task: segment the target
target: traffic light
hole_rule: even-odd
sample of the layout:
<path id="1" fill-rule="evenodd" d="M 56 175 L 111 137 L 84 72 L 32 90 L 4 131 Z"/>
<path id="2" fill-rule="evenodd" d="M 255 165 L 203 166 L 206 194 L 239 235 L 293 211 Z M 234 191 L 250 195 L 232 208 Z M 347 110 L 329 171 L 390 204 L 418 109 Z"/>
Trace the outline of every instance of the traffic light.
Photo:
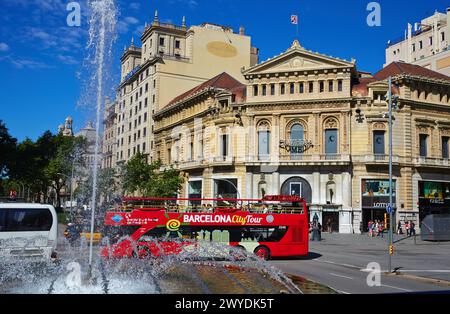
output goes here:
<path id="1" fill-rule="evenodd" d="M 394 253 L 394 247 L 395 246 L 391 245 L 389 247 L 389 254 L 392 256 Z"/>

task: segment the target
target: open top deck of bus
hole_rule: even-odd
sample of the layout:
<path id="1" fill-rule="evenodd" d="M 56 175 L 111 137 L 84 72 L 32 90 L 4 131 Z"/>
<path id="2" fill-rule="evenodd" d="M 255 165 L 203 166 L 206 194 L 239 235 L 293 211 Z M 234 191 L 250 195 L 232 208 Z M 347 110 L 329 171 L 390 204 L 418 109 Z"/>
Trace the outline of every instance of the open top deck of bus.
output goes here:
<path id="1" fill-rule="evenodd" d="M 227 213 L 242 212 L 258 214 L 305 214 L 307 209 L 304 199 L 296 196 L 267 196 L 262 199 L 235 199 L 223 198 L 217 199 L 195 198 L 138 198 L 126 197 L 122 199 L 122 204 L 114 208 L 110 208 L 109 211 L 119 212 L 146 211 L 164 211 L 170 213 Z"/>

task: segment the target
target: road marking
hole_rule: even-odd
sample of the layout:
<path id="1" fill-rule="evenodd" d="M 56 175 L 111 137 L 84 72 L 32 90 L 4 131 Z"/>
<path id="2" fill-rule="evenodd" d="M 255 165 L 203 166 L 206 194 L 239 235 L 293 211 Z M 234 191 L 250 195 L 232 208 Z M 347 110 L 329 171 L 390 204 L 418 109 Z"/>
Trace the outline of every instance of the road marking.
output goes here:
<path id="1" fill-rule="evenodd" d="M 391 288 L 396 289 L 407 292 L 411 292 L 413 291 L 409 290 L 393 286 L 382 284 L 381 285 L 381 286 Z"/>
<path id="2" fill-rule="evenodd" d="M 325 260 L 321 260 L 316 262 L 321 262 L 331 264 L 347 267 L 351 268 L 360 269 L 362 268 L 360 267 L 348 264 L 342 264 L 330 261 Z"/>
<path id="3" fill-rule="evenodd" d="M 344 278 L 348 279 L 353 280 L 354 278 L 346 276 L 336 274 L 332 273 L 328 273 L 331 275 L 337 277 Z"/>
<path id="4" fill-rule="evenodd" d="M 399 270 L 400 273 L 405 272 L 423 272 L 440 273 L 450 273 L 450 270 Z"/>

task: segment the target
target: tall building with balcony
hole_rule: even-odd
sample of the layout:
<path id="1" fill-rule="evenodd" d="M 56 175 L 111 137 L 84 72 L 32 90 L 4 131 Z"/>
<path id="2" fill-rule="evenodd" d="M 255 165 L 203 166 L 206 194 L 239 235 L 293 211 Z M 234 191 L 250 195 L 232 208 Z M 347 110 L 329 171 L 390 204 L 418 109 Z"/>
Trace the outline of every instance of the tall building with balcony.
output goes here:
<path id="1" fill-rule="evenodd" d="M 121 58 L 121 82 L 117 89 L 114 122 L 115 126 L 114 135 L 116 144 L 112 150 L 110 144 L 104 147 L 107 153 L 115 153 L 114 157 L 108 165 L 112 167 L 127 161 L 138 152 L 148 155 L 148 162 L 154 161 L 153 114 L 164 107 L 175 97 L 206 81 L 212 77 L 226 70 L 243 82 L 244 78 L 241 73 L 241 68 L 255 64 L 258 59 L 258 49 L 251 46 L 251 38 L 245 35 L 242 26 L 237 33 L 228 27 L 207 23 L 197 26 L 187 27 L 184 17 L 181 26 L 160 22 L 156 11 L 152 25 L 146 26 L 141 38 L 141 47 L 135 46 L 134 41 L 125 50 Z M 108 137 L 110 133 L 105 132 Z"/>
<path id="2" fill-rule="evenodd" d="M 386 65 L 399 61 L 416 64 L 421 66 L 444 74 L 450 76 L 450 8 L 448 8 L 446 13 L 441 13 L 436 11 L 434 15 L 424 19 L 420 22 L 408 25 L 405 35 L 400 39 L 389 41 L 386 50 Z"/>
<path id="3" fill-rule="evenodd" d="M 388 88 L 387 77 L 392 76 L 395 84 L 394 93 L 399 96 L 399 106 L 394 113 L 394 187 L 396 220 L 415 220 L 417 225 L 425 213 L 445 210 L 445 204 L 450 205 L 450 166 L 448 157 L 450 124 L 450 78 L 419 66 L 399 62 L 393 63 L 374 75 L 357 70 L 355 60 L 347 61 L 306 50 L 296 40 L 289 49 L 274 58 L 243 69 L 244 83 L 229 73 L 223 73 L 176 97 L 154 113 L 155 157 L 162 160 L 164 166 L 173 166 L 183 172 L 186 181 L 179 196 L 190 198 L 209 197 L 258 198 L 269 194 L 300 195 L 310 204 L 310 218 L 317 214 L 322 224 L 342 233 L 362 232 L 370 219 L 384 220 L 389 197 L 387 92 Z"/>

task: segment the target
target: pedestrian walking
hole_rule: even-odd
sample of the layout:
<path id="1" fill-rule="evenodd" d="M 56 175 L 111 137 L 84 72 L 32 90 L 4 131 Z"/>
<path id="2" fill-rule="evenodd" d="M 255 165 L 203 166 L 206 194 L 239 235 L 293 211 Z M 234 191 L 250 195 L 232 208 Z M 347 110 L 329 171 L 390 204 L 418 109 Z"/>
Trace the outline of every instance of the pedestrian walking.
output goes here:
<path id="1" fill-rule="evenodd" d="M 372 227 L 373 223 L 372 220 L 369 220 L 368 225 L 368 236 L 371 237 L 372 237 Z"/>
<path id="2" fill-rule="evenodd" d="M 405 222 L 406 236 L 409 237 L 410 235 L 410 226 L 409 221 L 407 221 Z"/>
<path id="3" fill-rule="evenodd" d="M 403 234 L 401 221 L 399 221 L 397 227 L 397 234 L 399 235 Z"/>
<path id="4" fill-rule="evenodd" d="M 410 224 L 410 236 L 414 236 L 416 235 L 415 226 L 414 222 L 411 221 Z"/>

